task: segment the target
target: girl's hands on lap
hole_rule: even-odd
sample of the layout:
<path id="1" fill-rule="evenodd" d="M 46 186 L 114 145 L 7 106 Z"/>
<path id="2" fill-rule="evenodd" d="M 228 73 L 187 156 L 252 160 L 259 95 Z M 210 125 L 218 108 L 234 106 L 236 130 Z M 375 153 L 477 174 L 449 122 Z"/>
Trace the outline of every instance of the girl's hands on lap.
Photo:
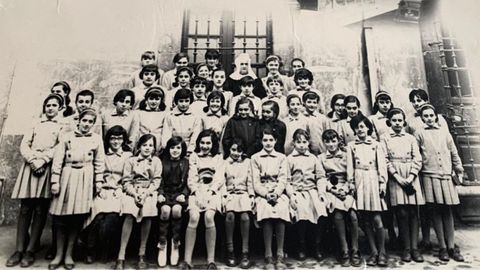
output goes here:
<path id="1" fill-rule="evenodd" d="M 176 201 L 180 203 L 184 203 L 186 200 L 185 195 L 183 194 L 181 194 L 176 197 Z"/>
<path id="2" fill-rule="evenodd" d="M 54 195 L 58 195 L 60 190 L 60 186 L 59 183 L 52 183 L 51 188 L 51 193 Z"/>

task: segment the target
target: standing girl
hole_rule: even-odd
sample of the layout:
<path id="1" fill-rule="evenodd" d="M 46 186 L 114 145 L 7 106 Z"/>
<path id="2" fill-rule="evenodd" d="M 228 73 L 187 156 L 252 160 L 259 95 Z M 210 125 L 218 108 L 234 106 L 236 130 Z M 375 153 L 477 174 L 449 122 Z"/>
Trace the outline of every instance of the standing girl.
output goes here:
<path id="1" fill-rule="evenodd" d="M 260 109 L 261 101 L 257 96 L 255 96 L 253 92 L 254 88 L 254 82 L 255 82 L 253 78 L 249 76 L 246 76 L 241 79 L 239 83 L 241 92 L 239 95 L 233 97 L 231 101 L 230 112 L 229 114 L 232 115 L 235 113 L 235 110 L 237 102 L 242 98 L 247 98 L 252 101 L 253 105 L 253 109 L 252 112 L 256 117 L 258 114 Z"/>
<path id="2" fill-rule="evenodd" d="M 319 107 L 319 112 L 322 113 L 324 112 L 324 101 L 323 94 L 318 90 L 313 88 L 312 86 L 314 81 L 313 80 L 313 75 L 311 71 L 307 69 L 303 68 L 296 70 L 294 77 L 294 81 L 296 85 L 296 88 L 290 91 L 289 94 L 295 94 L 301 97 L 302 97 L 304 93 L 311 91 L 316 93 L 319 97 L 319 103 L 318 101 Z"/>
<path id="3" fill-rule="evenodd" d="M 268 78 L 266 82 L 268 93 L 267 97 L 266 97 L 261 100 L 262 104 L 267 101 L 269 100 L 274 101 L 278 104 L 279 109 L 278 118 L 282 119 L 286 117 L 288 114 L 288 109 L 287 105 L 286 96 L 282 94 L 284 87 L 284 83 L 283 81 L 278 79 Z"/>
<path id="4" fill-rule="evenodd" d="M 223 134 L 224 129 L 228 120 L 228 116 L 226 114 L 226 110 L 224 109 L 225 99 L 222 92 L 216 90 L 211 92 L 207 99 L 207 107 L 203 108 L 203 110 L 205 113 L 202 118 L 202 130 L 211 129 L 216 132 L 217 136 L 221 139 Z"/>
<path id="5" fill-rule="evenodd" d="M 246 152 L 247 157 L 251 157 L 257 150 L 256 145 L 258 133 L 258 121 L 253 115 L 253 102 L 246 97 L 242 97 L 236 104 L 234 116 L 230 118 L 227 122 L 224 133 L 222 141 L 223 149 L 225 151 L 224 156 L 228 158 L 230 148 L 233 143 L 233 138 L 241 138 L 247 147 Z"/>
<path id="6" fill-rule="evenodd" d="M 175 104 L 175 107 L 171 113 L 165 117 L 164 126 L 162 133 L 162 145 L 166 143 L 172 136 L 181 136 L 187 145 L 187 156 L 189 156 L 193 151 L 195 147 L 195 141 L 201 129 L 201 118 L 197 115 L 193 114 L 190 109 L 190 106 L 193 101 L 193 93 L 188 89 L 182 88 L 176 92 L 173 100 Z"/>
<path id="7" fill-rule="evenodd" d="M 93 190 L 100 191 L 100 186 L 103 180 L 105 154 L 100 135 L 91 132 L 97 116 L 93 109 L 88 108 L 79 113 L 79 122 L 75 131 L 66 133 L 58 145 L 53 156 L 51 186 L 51 191 L 54 196 L 50 206 L 50 212 L 53 216 L 53 224 L 56 234 L 56 245 L 57 249 L 55 258 L 49 263 L 49 269 L 54 269 L 58 267 L 63 260 L 65 269 L 74 269 L 74 263 L 72 255 L 77 236 L 82 228 L 84 222 L 91 210 L 93 202 Z M 68 245 L 65 252 L 65 243 Z"/>
<path id="8" fill-rule="evenodd" d="M 174 83 L 176 78 L 177 70 L 182 67 L 187 67 L 189 63 L 189 58 L 188 53 L 184 52 L 181 52 L 176 54 L 173 58 L 173 62 L 175 66 L 173 69 L 168 71 L 164 73 L 161 79 L 161 86 L 168 91 L 169 90 L 173 88 L 174 88 L 173 83 Z"/>
<path id="9" fill-rule="evenodd" d="M 258 135 L 257 136 L 259 139 L 263 134 L 263 130 L 267 128 L 271 129 L 276 133 L 278 137 L 276 141 L 275 147 L 275 151 L 282 153 L 285 153 L 286 126 L 284 122 L 278 119 L 279 111 L 279 107 L 278 103 L 272 100 L 268 100 L 262 103 L 262 117 L 259 121 Z M 257 146 L 258 151 L 262 148 L 260 140 L 256 142 Z"/>
<path id="10" fill-rule="evenodd" d="M 240 267 L 245 269 L 250 267 L 249 252 L 249 240 L 250 218 L 254 205 L 254 193 L 252 180 L 250 159 L 246 158 L 245 151 L 245 145 L 241 139 L 235 138 L 230 149 L 230 155 L 216 173 L 215 177 L 217 177 L 219 182 L 225 182 L 224 190 L 222 191 L 223 197 L 223 208 L 226 213 L 225 223 L 226 235 L 227 257 L 227 266 L 233 267 L 237 265 L 237 261 L 235 258 L 233 238 L 236 217 L 240 219 L 240 225 L 242 241 L 242 254 L 240 263 Z"/>
<path id="11" fill-rule="evenodd" d="M 224 88 L 225 83 L 226 79 L 225 70 L 221 69 L 216 69 L 212 71 L 212 78 L 213 84 L 212 91 L 216 90 L 222 93 L 225 99 L 224 109 L 228 112 L 230 107 L 230 103 L 232 99 L 233 95 L 233 93 L 229 90 Z"/>
<path id="12" fill-rule="evenodd" d="M 173 101 L 174 97 L 176 93 L 179 89 L 190 89 L 191 91 L 190 84 L 194 74 L 192 70 L 188 67 L 181 67 L 177 69 L 175 80 L 173 84 L 173 88 L 169 89 L 166 94 L 166 104 L 167 108 L 173 108 L 175 105 Z"/>
<path id="13" fill-rule="evenodd" d="M 310 136 L 306 130 L 298 129 L 293 134 L 294 151 L 287 157 L 289 169 L 289 174 L 287 178 L 286 192 L 290 199 L 290 214 L 295 223 L 298 238 L 298 259 L 303 261 L 306 257 L 306 245 L 307 223 L 318 224 L 316 247 L 316 255 L 319 260 L 324 259 L 320 247 L 321 234 L 327 217 L 326 202 L 326 180 L 319 177 L 324 174 L 323 169 L 316 156 L 309 151 L 309 146 Z"/>
<path id="14" fill-rule="evenodd" d="M 356 136 L 355 141 L 350 142 L 347 146 L 347 178 L 349 182 L 355 183 L 355 187 L 357 207 L 365 221 L 365 230 L 371 251 L 371 255 L 367 260 L 367 265 L 372 266 L 387 266 L 387 257 L 384 244 L 385 237 L 381 215 L 381 212 L 387 210 L 384 198 L 386 190 L 387 176 L 387 170 L 384 151 L 382 145 L 376 141 L 370 136 L 373 131 L 373 127 L 370 121 L 364 115 L 360 114 L 351 119 L 350 125 Z"/>
<path id="15" fill-rule="evenodd" d="M 338 125 L 339 121 L 347 117 L 344 103 L 345 95 L 341 94 L 335 94 L 332 98 L 330 104 L 331 111 L 327 113 L 326 117 L 327 116 L 330 120 L 328 124 L 328 128 L 335 130 L 338 130 Z"/>
<path id="16" fill-rule="evenodd" d="M 354 184 L 347 181 L 347 155 L 340 147 L 340 138 L 337 132 L 332 129 L 326 129 L 322 135 L 322 139 L 326 147 L 327 151 L 319 156 L 319 158 L 325 173 L 322 177 L 327 183 L 326 189 L 327 193 L 328 209 L 330 213 L 333 213 L 335 225 L 340 242 L 341 253 L 339 259 L 341 265 L 347 267 L 351 265 L 357 268 L 362 262 L 359 250 L 358 241 L 358 219 L 356 211 L 356 203 L 353 195 L 355 190 Z M 350 240 L 351 246 L 350 253 L 346 234 L 348 230 L 350 233 Z M 347 226 L 347 220 L 349 223 Z"/>
<path id="17" fill-rule="evenodd" d="M 182 269 L 192 269 L 192 255 L 195 244 L 198 223 L 200 219 L 200 214 L 204 212 L 205 230 L 205 236 L 207 252 L 207 269 L 216 269 L 215 258 L 216 229 L 214 219 L 216 211 L 221 210 L 220 190 L 224 183 L 224 179 L 219 179 L 214 177 L 218 164 L 221 164 L 222 159 L 219 153 L 219 143 L 215 132 L 211 130 L 204 130 L 199 135 L 196 141 L 196 145 L 195 152 L 191 155 L 189 169 L 188 184 L 191 194 L 188 201 L 189 221 L 185 237 L 185 262 Z"/>
<path id="18" fill-rule="evenodd" d="M 162 165 L 160 159 L 153 155 L 156 153 L 155 144 L 156 146 L 155 137 L 151 134 L 146 134 L 139 138 L 136 147 L 136 155 L 131 157 L 126 160 L 123 170 L 123 187 L 126 194 L 122 198 L 121 215 L 125 215 L 122 230 L 120 249 L 115 267 L 115 269 L 124 269 L 125 253 L 132 229 L 134 221 L 141 224 L 141 232 L 138 262 L 137 269 L 146 269 L 145 254 L 147 241 L 150 231 L 152 218 L 157 216 L 158 212 L 156 205 L 157 203 L 157 191 L 161 181 L 162 171 Z"/>
<path id="19" fill-rule="evenodd" d="M 294 148 L 293 143 L 293 136 L 294 132 L 298 129 L 303 129 L 309 132 L 308 121 L 302 112 L 303 107 L 301 98 L 295 94 L 290 94 L 287 98 L 287 105 L 289 109 L 289 113 L 287 117 L 283 119 L 286 126 L 285 152 L 286 155 L 291 154 Z"/>
<path id="20" fill-rule="evenodd" d="M 40 238 L 46 221 L 51 195 L 50 189 L 51 163 L 53 156 L 55 147 L 58 143 L 62 125 L 57 121 L 59 110 L 63 105 L 64 98 L 58 94 L 51 94 L 43 101 L 43 114 L 41 118 L 24 137 L 20 146 L 20 151 L 25 161 L 21 168 L 12 192 L 12 199 L 21 199 L 21 205 L 17 225 L 16 250 L 6 262 L 6 267 L 12 267 L 19 264 L 23 267 L 29 267 L 34 263 L 35 259 L 34 253 L 35 249 L 39 244 Z M 28 241 L 30 225 L 31 227 L 31 234 Z"/>
<path id="21" fill-rule="evenodd" d="M 121 182 L 124 164 L 126 160 L 132 155 L 126 130 L 122 127 L 118 125 L 109 129 L 106 134 L 104 141 L 104 146 L 106 155 L 105 160 L 104 182 L 99 187 L 100 189 L 94 199 L 91 217 L 94 218 L 89 232 L 88 241 L 88 247 L 86 261 L 87 265 L 93 263 L 97 240 L 103 248 L 102 251 L 107 251 L 110 245 L 112 239 L 117 239 L 119 235 L 119 215 L 121 208 L 121 199 L 123 196 L 123 190 Z"/>
<path id="22" fill-rule="evenodd" d="M 155 136 L 157 145 L 156 146 L 157 151 L 160 151 L 162 143 L 161 138 L 162 130 L 163 132 L 164 119 L 167 115 L 165 103 L 165 93 L 162 88 L 157 86 L 154 86 L 148 89 L 144 99 L 140 104 L 138 113 L 139 127 L 138 138 L 146 134 L 152 134 Z"/>
<path id="23" fill-rule="evenodd" d="M 419 205 L 424 205 L 425 203 L 420 185 L 418 174 L 422 166 L 422 160 L 416 140 L 412 135 L 406 133 L 404 129 L 406 125 L 404 112 L 398 108 L 391 108 L 387 115 L 387 125 L 391 127 L 390 131 L 383 136 L 383 140 L 387 157 L 387 166 L 390 176 L 388 183 L 388 187 L 390 203 L 396 212 L 401 238 L 402 236 L 404 250 L 402 254 L 402 260 L 408 262 L 413 259 L 416 262 L 423 262 L 423 258 L 418 249 L 418 236 L 419 222 L 417 217 L 418 213 L 417 209 Z"/>
<path id="24" fill-rule="evenodd" d="M 169 226 L 171 226 L 172 237 L 171 244 L 170 264 L 173 266 L 178 265 L 180 240 L 181 238 L 180 232 L 182 224 L 182 213 L 187 204 L 187 198 L 189 193 L 187 184 L 189 165 L 188 158 L 186 160 L 187 146 L 180 136 L 174 136 L 167 141 L 166 147 L 163 153 L 162 162 L 163 167 L 162 172 L 162 180 L 158 192 L 158 200 L 160 211 L 159 244 L 158 265 L 163 268 L 167 263 L 167 247 L 168 243 L 167 238 Z"/>
<path id="25" fill-rule="evenodd" d="M 276 142 L 277 136 L 271 129 L 264 129 L 261 140 L 263 149 L 259 152 L 253 155 L 251 161 L 253 182 L 254 190 L 256 194 L 255 203 L 256 201 L 257 221 L 262 223 L 265 249 L 265 268 L 270 270 L 275 269 L 280 270 L 285 269 L 284 254 L 283 247 L 284 249 L 285 223 L 290 221 L 289 206 L 289 200 L 286 194 L 284 194 L 288 175 L 288 163 L 285 155 L 275 151 L 274 147 Z M 277 252 L 277 259 L 274 267 L 272 249 L 272 239 L 275 231 Z"/>
<path id="26" fill-rule="evenodd" d="M 251 66 L 251 61 L 250 57 L 248 53 L 240 53 L 235 59 L 235 71 L 227 77 L 226 85 L 227 85 L 226 89 L 232 91 L 234 96 L 238 95 L 242 92 L 241 87 L 241 79 L 247 76 L 251 77 L 253 83 L 253 87 L 252 94 L 258 97 L 262 98 L 266 96 L 266 92 L 263 86 L 262 82 L 256 75 Z"/>
<path id="27" fill-rule="evenodd" d="M 441 128 L 438 124 L 439 118 L 434 107 L 429 104 L 425 104 L 420 110 L 422 119 L 426 126 L 422 129 L 417 130 L 415 136 L 419 144 L 423 160 L 423 166 L 421 170 L 422 178 L 422 183 L 426 202 L 429 207 L 429 209 L 440 248 L 439 255 L 439 259 L 443 261 L 448 261 L 450 257 L 457 261 L 463 261 L 464 259 L 460 252 L 459 248 L 454 245 L 454 224 L 452 212 L 452 206 L 460 203 L 457 191 L 452 179 L 452 175 L 456 174 L 460 182 L 462 181 L 463 173 L 462 163 L 451 135 L 446 128 Z"/>
<path id="28" fill-rule="evenodd" d="M 351 129 L 350 123 L 352 118 L 358 115 L 362 115 L 362 112 L 358 109 L 360 109 L 360 100 L 355 96 L 351 95 L 344 98 L 344 106 L 346 110 L 347 117 L 339 121 L 337 127 L 337 131 L 341 137 L 342 140 L 345 146 L 356 139 L 354 130 Z M 376 138 L 375 134 L 372 133 L 373 138 Z"/>
<path id="29" fill-rule="evenodd" d="M 279 56 L 275 55 L 270 55 L 265 59 L 264 63 L 267 70 L 267 75 L 261 79 L 264 89 L 269 89 L 267 81 L 269 80 L 267 79 L 272 79 L 282 81 L 286 83 L 289 79 L 287 76 L 281 74 L 280 71 L 283 65 L 282 59 Z M 287 95 L 290 89 L 286 87 L 283 90 L 283 95 Z M 268 95 L 268 90 L 267 93 Z"/>
<path id="30" fill-rule="evenodd" d="M 375 96 L 375 102 L 372 111 L 373 115 L 370 116 L 369 119 L 372 123 L 374 128 L 374 132 L 377 139 L 380 139 L 384 134 L 388 134 L 391 128 L 387 124 L 387 113 L 390 109 L 394 107 L 393 103 L 392 103 L 390 94 L 385 91 L 378 91 Z"/>

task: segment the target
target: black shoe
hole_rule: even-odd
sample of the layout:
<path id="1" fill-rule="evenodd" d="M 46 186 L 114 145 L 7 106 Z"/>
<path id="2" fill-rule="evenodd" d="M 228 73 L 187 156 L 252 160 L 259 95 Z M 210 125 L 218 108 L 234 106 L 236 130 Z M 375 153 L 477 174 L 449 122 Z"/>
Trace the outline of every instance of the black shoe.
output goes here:
<path id="1" fill-rule="evenodd" d="M 48 268 L 49 270 L 53 270 L 57 269 L 60 265 L 61 264 L 54 264 L 50 263 L 49 265 L 48 263 Z"/>
<path id="2" fill-rule="evenodd" d="M 378 256 L 377 263 L 377 265 L 381 267 L 385 267 L 388 266 L 388 260 L 386 254 L 382 253 L 381 252 Z"/>
<path id="3" fill-rule="evenodd" d="M 35 258 L 34 253 L 30 251 L 26 251 L 21 260 L 20 265 L 23 269 L 24 268 L 28 267 L 34 264 L 35 260 Z"/>
<path id="4" fill-rule="evenodd" d="M 411 250 L 409 249 L 404 249 L 401 256 L 401 260 L 405 262 L 411 262 L 412 258 L 411 254 Z"/>
<path id="5" fill-rule="evenodd" d="M 414 261 L 418 263 L 424 262 L 424 259 L 422 255 L 418 249 L 413 249 L 411 253 L 411 256 L 413 260 Z"/>
<path id="6" fill-rule="evenodd" d="M 242 255 L 240 263 L 240 268 L 245 269 L 246 269 L 250 268 L 251 264 L 251 261 L 249 259 L 249 254 L 247 253 L 242 253 Z"/>
<path id="7" fill-rule="evenodd" d="M 357 250 L 352 250 L 351 254 L 350 263 L 351 265 L 355 267 L 359 267 L 361 265 L 362 261 L 362 259 L 359 251 Z"/>
<path id="8" fill-rule="evenodd" d="M 234 252 L 232 250 L 230 253 L 230 250 L 227 254 L 227 260 L 226 265 L 230 267 L 232 267 L 236 266 L 237 262 L 236 261 Z"/>
<path id="9" fill-rule="evenodd" d="M 317 250 L 315 254 L 315 256 L 316 260 L 320 262 L 321 261 L 325 258 L 323 254 L 320 250 Z"/>
<path id="10" fill-rule="evenodd" d="M 147 263 L 145 261 L 145 255 L 140 255 L 138 260 L 137 269 L 146 269 L 147 267 Z"/>
<path id="11" fill-rule="evenodd" d="M 17 251 L 13 253 L 7 261 L 6 264 L 7 267 L 12 267 L 18 265 L 21 261 L 23 257 L 23 253 L 18 251 Z"/>
<path id="12" fill-rule="evenodd" d="M 216 270 L 217 268 L 216 264 L 214 262 L 210 262 L 207 267 L 207 270 Z"/>
<path id="13" fill-rule="evenodd" d="M 376 266 L 378 262 L 378 254 L 373 254 L 367 259 L 366 264 L 369 266 Z"/>
<path id="14" fill-rule="evenodd" d="M 448 250 L 449 256 L 454 260 L 458 262 L 464 262 L 464 257 L 462 256 L 458 247 L 454 247 L 456 248 L 450 249 Z"/>
<path id="15" fill-rule="evenodd" d="M 286 269 L 286 265 L 284 261 L 284 257 L 282 256 L 278 256 L 277 260 L 275 264 L 275 269 L 278 270 L 282 270 Z"/>
<path id="16" fill-rule="evenodd" d="M 116 262 L 114 269 L 117 270 L 123 270 L 125 267 L 125 260 L 120 260 L 119 258 Z"/>
<path id="17" fill-rule="evenodd" d="M 271 257 L 266 257 L 265 260 L 265 270 L 274 270 L 275 268 L 273 261 L 273 258 Z"/>
<path id="18" fill-rule="evenodd" d="M 430 241 L 426 241 L 422 240 L 419 244 L 419 247 L 425 251 L 429 251 L 432 250 L 432 243 Z"/>
<path id="19" fill-rule="evenodd" d="M 343 251 L 339 259 L 339 262 L 342 267 L 349 267 L 350 265 L 350 261 L 349 263 L 350 257 L 348 253 L 348 251 Z"/>
<path id="20" fill-rule="evenodd" d="M 448 252 L 446 248 L 443 248 L 439 250 L 438 258 L 442 261 L 449 261 L 449 256 Z"/>
<path id="21" fill-rule="evenodd" d="M 94 262 L 95 261 L 93 256 L 91 255 L 87 255 L 85 259 L 85 263 L 88 264 L 93 264 Z"/>

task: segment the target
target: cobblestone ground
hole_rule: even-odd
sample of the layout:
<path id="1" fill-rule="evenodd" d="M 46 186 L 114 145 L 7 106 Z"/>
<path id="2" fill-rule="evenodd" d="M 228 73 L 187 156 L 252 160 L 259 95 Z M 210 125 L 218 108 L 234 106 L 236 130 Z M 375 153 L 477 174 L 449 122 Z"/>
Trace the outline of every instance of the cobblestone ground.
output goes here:
<path id="1" fill-rule="evenodd" d="M 460 247 L 465 258 L 465 262 L 459 263 L 452 260 L 448 263 L 440 262 L 436 256 L 438 249 L 434 248 L 432 252 L 424 253 L 425 262 L 420 264 L 414 263 L 405 263 L 401 261 L 399 252 L 391 254 L 389 254 L 389 265 L 386 269 L 420 269 L 424 270 L 445 269 L 480 269 L 480 226 L 462 226 L 456 230 L 456 242 Z M 6 261 L 11 254 L 15 246 L 15 226 L 2 226 L 0 229 L 0 269 L 4 269 Z M 354 267 L 344 268 L 339 265 L 335 258 L 329 257 L 324 260 L 320 263 L 312 259 L 301 262 L 291 259 L 286 260 L 288 269 L 355 269 Z M 87 265 L 81 262 L 76 262 L 75 269 L 112 269 L 114 265 L 114 261 L 107 263 L 96 263 L 91 265 Z M 38 269 L 46 269 L 48 262 L 43 257 L 45 252 L 44 249 L 37 254 L 38 259 L 31 268 Z M 252 259 L 256 262 L 251 269 L 264 269 L 263 258 L 258 256 Z M 196 269 L 206 268 L 198 258 L 193 262 Z M 133 260 L 127 260 L 126 267 L 130 269 L 135 269 L 135 261 Z M 46 232 L 41 243 L 48 243 L 49 232 Z M 152 259 L 149 263 L 149 269 L 154 269 L 158 268 Z M 222 263 L 218 263 L 218 269 L 233 269 L 226 266 Z M 370 268 L 364 264 L 357 269 L 365 269 Z M 435 241 L 435 239 L 432 232 L 432 240 Z M 19 267 L 11 269 L 22 269 Z M 365 258 L 367 254 L 362 254 Z M 167 267 L 161 269 L 171 269 Z"/>

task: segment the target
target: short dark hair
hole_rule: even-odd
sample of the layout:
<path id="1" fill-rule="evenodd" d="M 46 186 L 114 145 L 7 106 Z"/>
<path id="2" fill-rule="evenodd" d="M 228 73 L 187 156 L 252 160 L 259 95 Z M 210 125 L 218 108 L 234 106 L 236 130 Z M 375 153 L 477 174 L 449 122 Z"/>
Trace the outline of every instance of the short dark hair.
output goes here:
<path id="1" fill-rule="evenodd" d="M 292 99 L 297 98 L 301 101 L 303 100 L 296 94 L 289 94 L 287 97 L 286 101 L 287 105 L 287 107 L 288 107 Z"/>
<path id="2" fill-rule="evenodd" d="M 215 49 L 207 49 L 205 53 L 204 57 L 206 60 L 209 56 L 214 58 L 215 59 L 219 59 L 221 55 L 219 51 Z"/>
<path id="3" fill-rule="evenodd" d="M 271 82 L 277 82 L 282 86 L 284 86 L 284 81 L 283 83 L 282 79 L 278 78 L 268 77 L 266 83 L 267 87 Z"/>
<path id="4" fill-rule="evenodd" d="M 302 78 L 306 78 L 309 79 L 309 85 L 312 85 L 313 81 L 313 75 L 311 71 L 305 68 L 301 68 L 296 71 L 294 75 L 294 81 L 297 86 L 298 84 L 298 80 Z"/>
<path id="5" fill-rule="evenodd" d="M 145 134 L 141 136 L 137 142 L 135 151 L 135 155 L 139 155 L 141 146 L 145 143 L 151 139 L 153 140 L 154 149 L 153 153 L 155 153 L 157 149 L 156 148 L 156 139 L 154 135 L 152 134 Z"/>
<path id="6" fill-rule="evenodd" d="M 181 73 L 185 71 L 189 74 L 190 78 L 191 79 L 192 79 L 194 74 L 191 68 L 184 66 L 185 67 L 181 67 L 176 70 L 175 79 L 175 80 L 172 85 L 175 87 L 177 87 L 179 86 L 178 77 Z"/>
<path id="7" fill-rule="evenodd" d="M 244 77 L 240 79 L 240 86 L 246 86 L 250 85 L 254 86 L 254 84 L 255 80 L 250 76 L 244 76 Z"/>
<path id="8" fill-rule="evenodd" d="M 372 134 L 373 130 L 373 125 L 369 119 L 365 116 L 363 114 L 359 114 L 355 116 L 350 120 L 350 125 L 351 129 L 355 132 L 356 127 L 357 128 L 359 124 L 363 122 L 367 126 L 368 130 L 367 134 L 370 135 Z"/>
<path id="9" fill-rule="evenodd" d="M 277 102 L 273 100 L 266 100 L 266 101 L 262 103 L 262 107 L 265 106 L 271 106 L 272 110 L 274 113 L 274 119 L 278 119 L 280 108 L 279 110 L 279 106 Z"/>
<path id="10" fill-rule="evenodd" d="M 356 103 L 356 105 L 360 108 L 361 105 L 359 100 L 356 96 L 352 95 L 349 95 L 344 98 L 344 103 L 345 107 L 348 103 Z"/>
<path id="11" fill-rule="evenodd" d="M 313 99 L 317 101 L 318 103 L 320 100 L 320 96 L 316 93 L 312 91 L 309 91 L 305 92 L 302 96 L 302 100 L 304 104 L 308 99 Z"/>
<path id="12" fill-rule="evenodd" d="M 170 148 L 179 144 L 181 145 L 181 149 L 182 149 L 180 156 L 180 158 L 184 158 L 186 156 L 187 152 L 187 146 L 184 140 L 179 136 L 172 136 L 167 142 L 162 154 L 162 158 L 167 159 L 171 159 Z"/>
<path id="13" fill-rule="evenodd" d="M 194 86 L 200 84 L 202 84 L 206 86 L 206 88 L 208 88 L 208 84 L 209 84 L 208 80 L 205 78 L 196 76 L 196 77 L 193 78 L 190 82 L 190 88 L 194 89 L 193 88 Z"/>
<path id="14" fill-rule="evenodd" d="M 197 153 L 200 153 L 200 142 L 203 137 L 211 137 L 212 143 L 212 148 L 210 152 L 213 156 L 217 155 L 219 152 L 219 140 L 217 135 L 216 132 L 211 129 L 208 129 L 201 131 L 196 140 L 196 146 L 194 151 Z"/>
<path id="15" fill-rule="evenodd" d="M 427 92 L 424 90 L 419 88 L 417 89 L 412 89 L 409 94 L 409 99 L 411 103 L 415 101 L 414 100 L 415 96 L 416 96 L 423 100 L 427 102 L 429 101 L 429 96 Z"/>
<path id="16" fill-rule="evenodd" d="M 391 103 L 390 108 L 393 108 L 394 106 L 394 105 L 392 101 L 391 96 L 390 96 L 386 94 L 382 94 L 382 95 L 377 96 L 374 103 L 372 110 L 372 113 L 375 114 L 379 111 L 379 108 L 378 101 L 383 100 L 389 100 Z"/>
<path id="17" fill-rule="evenodd" d="M 340 99 L 345 99 L 345 95 L 343 94 L 336 94 L 331 98 L 330 105 L 331 111 L 326 115 L 331 118 L 332 118 L 335 111 L 335 105 L 337 100 Z"/>
<path id="18" fill-rule="evenodd" d="M 294 61 L 298 61 L 301 62 L 303 67 L 305 67 L 305 63 L 304 60 L 303 60 L 300 58 L 293 58 L 290 62 L 290 63 L 292 66 Z"/>
<path id="19" fill-rule="evenodd" d="M 193 92 L 189 89 L 185 88 L 181 88 L 177 90 L 174 96 L 174 101 L 173 99 L 174 104 L 177 104 L 179 99 L 190 99 L 190 103 L 192 103 L 194 98 L 193 96 Z"/>
<path id="20" fill-rule="evenodd" d="M 141 58 L 141 60 L 147 59 L 151 59 L 155 60 L 155 52 L 151 51 L 144 51 L 146 52 L 142 53 Z"/>
<path id="21" fill-rule="evenodd" d="M 132 90 L 126 89 L 120 89 L 115 95 L 113 99 L 113 105 L 116 105 L 117 102 L 125 100 L 125 98 L 129 96 L 131 97 L 130 104 L 132 107 L 135 102 L 135 94 Z"/>
<path id="22" fill-rule="evenodd" d="M 403 110 L 399 108 L 396 108 L 392 106 L 390 110 L 387 113 L 387 118 L 386 122 L 387 126 L 391 127 L 391 119 L 394 115 L 401 114 L 404 120 L 404 126 L 406 126 L 406 116 Z"/>
<path id="23" fill-rule="evenodd" d="M 278 140 L 278 136 L 279 136 L 278 132 L 272 128 L 268 126 L 266 127 L 262 130 L 262 140 L 265 135 L 269 135 L 273 136 L 275 140 Z"/>
<path id="24" fill-rule="evenodd" d="M 110 138 L 113 136 L 122 136 L 123 140 L 122 145 L 122 150 L 125 151 L 131 151 L 129 144 L 130 143 L 129 138 L 127 132 L 123 127 L 119 125 L 116 125 L 108 129 L 104 138 L 104 145 L 105 153 L 107 153 L 109 148 L 111 147 L 110 142 Z"/>
<path id="25" fill-rule="evenodd" d="M 336 138 L 339 142 L 340 141 L 340 137 L 336 130 L 332 129 L 326 129 L 322 134 L 322 141 L 330 141 Z"/>
<path id="26" fill-rule="evenodd" d="M 143 81 L 143 77 L 145 72 L 154 72 L 155 74 L 155 80 L 158 80 L 160 76 L 159 70 L 157 66 L 153 64 L 148 65 L 144 66 L 140 72 L 139 76 Z"/>
<path id="27" fill-rule="evenodd" d="M 173 63 L 177 63 L 180 59 L 185 58 L 187 58 L 187 61 L 189 61 L 189 57 L 188 53 L 182 52 L 180 52 L 176 54 L 175 55 L 173 58 Z"/>
<path id="28" fill-rule="evenodd" d="M 93 103 L 95 95 L 94 95 L 93 91 L 86 89 L 85 90 L 81 90 L 81 91 L 77 93 L 75 101 L 76 103 L 78 100 L 79 96 L 90 96 L 91 98 L 92 103 Z"/>
<path id="29" fill-rule="evenodd" d="M 311 140 L 310 139 L 310 135 L 309 132 L 303 129 L 299 129 L 301 128 L 297 129 L 296 128 L 295 133 L 294 131 L 292 138 L 293 136 L 293 141 L 297 140 L 302 136 L 304 136 L 307 141 Z"/>
<path id="30" fill-rule="evenodd" d="M 208 108 L 211 101 L 211 100 L 216 98 L 220 99 L 221 103 L 221 111 L 222 115 L 226 115 L 227 113 L 225 109 L 224 110 L 225 101 L 226 103 L 225 98 L 222 92 L 215 90 L 210 93 L 207 98 L 207 105 L 203 110 L 204 112 L 208 112 Z"/>
<path id="31" fill-rule="evenodd" d="M 144 96 L 144 98 L 139 104 L 139 109 L 145 111 L 147 107 L 146 101 L 151 97 L 158 97 L 162 100 L 161 101 L 158 108 L 159 111 L 163 111 L 166 109 L 165 100 L 165 91 L 163 91 L 162 87 L 158 86 L 155 85 L 148 88 Z"/>
<path id="32" fill-rule="evenodd" d="M 235 105 L 235 115 L 239 114 L 238 113 L 239 107 L 241 104 L 248 104 L 252 114 L 256 113 L 255 112 L 253 101 L 246 97 L 241 97 L 237 102 Z"/>

